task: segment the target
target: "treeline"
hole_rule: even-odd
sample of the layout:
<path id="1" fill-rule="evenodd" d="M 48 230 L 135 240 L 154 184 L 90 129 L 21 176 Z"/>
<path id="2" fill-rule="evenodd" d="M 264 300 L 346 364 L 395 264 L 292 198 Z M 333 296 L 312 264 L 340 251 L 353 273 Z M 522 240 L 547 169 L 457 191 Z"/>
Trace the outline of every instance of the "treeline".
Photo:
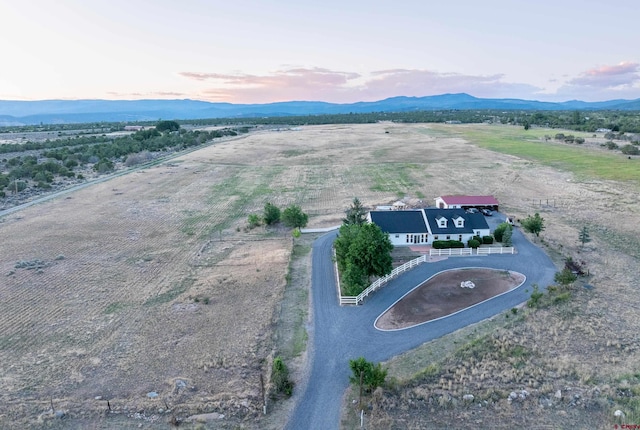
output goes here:
<path id="1" fill-rule="evenodd" d="M 405 123 L 440 123 L 449 122 L 472 123 L 495 123 L 525 126 L 534 126 L 564 129 L 587 132 L 594 132 L 599 129 L 608 129 L 614 132 L 631 133 L 640 133 L 640 114 L 636 111 L 598 110 L 543 111 L 525 110 L 498 110 L 486 109 L 458 110 L 442 109 L 423 111 L 351 113 L 345 114 L 328 114 L 289 116 L 226 118 L 179 120 L 174 121 L 181 125 L 204 126 L 239 126 L 272 125 L 287 126 L 341 124 L 362 124 L 386 121 Z M 86 124 L 57 124 L 34 126 L 0 127 L 0 132 L 59 131 L 76 130 L 76 134 L 123 130 L 125 125 L 121 123 L 88 123 Z M 136 122 L 136 125 L 153 126 L 155 122 Z"/>
<path id="2" fill-rule="evenodd" d="M 484 110 L 434 110 L 432 111 L 386 112 L 337 114 L 269 117 L 253 118 L 222 118 L 189 121 L 191 124 L 206 125 L 235 125 L 239 124 L 250 125 L 286 125 L 290 126 L 336 124 L 358 124 L 375 123 L 381 121 L 388 121 L 402 123 L 444 123 L 448 122 L 471 123 L 494 123 L 514 125 L 529 127 L 533 126 L 565 129 L 595 133 L 599 129 L 608 129 L 614 132 L 629 133 L 640 133 L 640 113 L 631 111 L 524 111 Z"/>

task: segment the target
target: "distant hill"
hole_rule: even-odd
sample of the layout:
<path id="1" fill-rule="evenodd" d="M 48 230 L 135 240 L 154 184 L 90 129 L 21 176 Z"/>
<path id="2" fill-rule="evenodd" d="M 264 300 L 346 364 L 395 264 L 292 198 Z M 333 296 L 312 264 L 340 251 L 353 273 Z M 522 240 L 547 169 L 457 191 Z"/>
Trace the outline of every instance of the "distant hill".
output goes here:
<path id="1" fill-rule="evenodd" d="M 161 119 L 187 119 L 261 117 L 380 112 L 395 112 L 450 109 L 461 110 L 481 109 L 506 110 L 640 110 L 640 99 L 632 100 L 614 100 L 599 102 L 570 101 L 559 103 L 514 99 L 496 99 L 478 98 L 463 93 L 420 97 L 394 97 L 378 101 L 344 104 L 310 101 L 297 101 L 260 104 L 245 104 L 215 103 L 193 100 L 130 100 L 126 101 L 98 100 L 0 101 L 0 126 L 64 123 L 155 121 Z"/>

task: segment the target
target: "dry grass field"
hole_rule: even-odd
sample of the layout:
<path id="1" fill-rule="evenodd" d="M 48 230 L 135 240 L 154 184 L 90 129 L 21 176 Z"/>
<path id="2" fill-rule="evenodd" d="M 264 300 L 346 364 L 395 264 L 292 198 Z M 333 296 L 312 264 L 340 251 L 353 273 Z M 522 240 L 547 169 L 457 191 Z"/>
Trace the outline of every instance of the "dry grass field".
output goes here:
<path id="1" fill-rule="evenodd" d="M 480 148 L 469 133 L 506 127 L 385 124 L 316 126 L 287 131 L 265 131 L 214 145 L 153 168 L 117 178 L 0 219 L 0 405 L 0 427 L 126 428 L 166 426 L 173 415 L 180 419 L 199 413 L 217 412 L 225 415 L 212 428 L 280 428 L 291 402 L 270 405 L 274 412 L 263 418 L 260 375 L 268 376 L 272 357 L 278 353 L 291 365 L 294 378 L 301 378 L 307 309 L 309 238 L 295 245 L 286 230 L 244 230 L 248 213 L 260 213 L 267 200 L 283 207 L 294 202 L 310 215 L 310 227 L 336 226 L 355 195 L 366 205 L 387 204 L 403 197 L 429 205 L 441 194 L 494 194 L 507 212 L 520 218 L 538 210 L 545 219 L 544 244 L 558 262 L 566 255 L 584 260 L 591 273 L 591 291 L 577 288 L 569 302 L 532 312 L 510 328 L 503 318 L 442 339 L 434 347 L 451 351 L 450 361 L 438 363 L 437 378 L 401 385 L 430 364 L 428 347 L 389 365 L 399 388 L 385 392 L 376 404 L 374 428 L 389 428 L 388 423 L 400 423 L 397 428 L 423 428 L 419 398 L 446 391 L 455 397 L 467 389 L 512 391 L 518 388 L 548 394 L 568 387 L 615 396 L 620 389 L 633 394 L 640 386 L 638 344 L 640 297 L 637 292 L 638 226 L 640 219 L 638 181 L 618 182 L 596 177 L 580 177 L 531 160 Z M 454 338 L 458 346 L 478 335 L 483 330 L 497 350 L 518 344 L 528 352 L 526 365 L 516 368 L 489 349 L 490 360 L 456 360 Z M 475 410 L 433 406 L 423 400 L 429 414 L 453 425 Z M 530 409 L 551 425 L 581 409 L 566 403 L 549 411 L 531 403 Z M 497 407 L 484 409 L 479 428 L 495 417 L 518 418 Z M 579 252 L 577 238 L 583 224 L 589 227 L 593 240 Z M 613 402 L 594 409 L 603 422 L 612 422 Z M 66 413 L 62 420 L 47 412 L 52 408 Z M 522 416 L 530 413 L 522 402 Z"/>

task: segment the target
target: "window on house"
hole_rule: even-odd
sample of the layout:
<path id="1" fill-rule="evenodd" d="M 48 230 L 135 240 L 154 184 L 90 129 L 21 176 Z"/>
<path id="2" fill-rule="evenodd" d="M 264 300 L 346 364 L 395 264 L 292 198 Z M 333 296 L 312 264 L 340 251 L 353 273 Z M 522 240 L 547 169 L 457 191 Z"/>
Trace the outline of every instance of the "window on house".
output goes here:
<path id="1" fill-rule="evenodd" d="M 457 226 L 460 227 L 464 226 L 463 225 L 463 221 L 462 220 L 458 220 L 457 222 Z"/>
<path id="2" fill-rule="evenodd" d="M 434 235 L 434 240 L 439 240 L 438 237 L 438 235 Z"/>
<path id="3" fill-rule="evenodd" d="M 448 240 L 452 239 L 451 238 L 450 235 L 447 235 L 446 238 Z"/>
<path id="4" fill-rule="evenodd" d="M 399 234 L 397 234 L 396 233 L 395 238 L 399 238 Z"/>

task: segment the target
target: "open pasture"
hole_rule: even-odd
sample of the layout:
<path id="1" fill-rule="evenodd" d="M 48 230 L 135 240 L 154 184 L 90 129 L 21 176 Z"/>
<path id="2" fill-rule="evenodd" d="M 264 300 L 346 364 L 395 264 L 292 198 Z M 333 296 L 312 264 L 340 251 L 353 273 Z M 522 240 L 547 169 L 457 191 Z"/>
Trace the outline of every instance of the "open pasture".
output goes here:
<path id="1" fill-rule="evenodd" d="M 69 411 L 66 419 L 93 423 L 105 421 L 106 399 L 121 418 L 144 410 L 143 417 L 167 423 L 164 400 L 178 417 L 204 412 L 224 412 L 228 424 L 240 423 L 247 428 L 281 428 L 273 414 L 263 418 L 259 374 L 268 375 L 269 358 L 284 351 L 302 352 L 300 329 L 306 309 L 293 309 L 286 304 L 287 279 L 301 280 L 295 273 L 287 277 L 292 246 L 291 234 L 282 228 L 245 230 L 247 214 L 260 213 L 268 200 L 282 207 L 295 203 L 310 215 L 310 227 L 337 226 L 354 196 L 366 205 L 387 204 L 405 196 L 411 204 L 431 204 L 436 196 L 446 194 L 494 194 L 505 212 L 521 217 L 539 210 L 548 225 L 542 236 L 558 259 L 569 253 L 585 261 L 592 272 L 593 291 L 578 293 L 571 319 L 561 320 L 541 313 L 530 329 L 539 336 L 540 347 L 555 345 L 549 356 L 576 368 L 580 377 L 611 378 L 638 368 L 637 354 L 632 354 L 638 329 L 636 274 L 637 255 L 630 254 L 640 215 L 636 184 L 575 175 L 552 168 L 539 161 L 482 149 L 464 134 L 469 126 L 384 124 L 317 126 L 285 131 L 265 131 L 219 143 L 152 168 L 126 175 L 0 219 L 0 303 L 0 405 L 0 424 L 20 423 L 25 427 L 36 426 L 53 402 L 54 408 Z M 274 335 L 286 321 L 295 321 L 296 347 L 280 345 Z M 593 241 L 578 255 L 577 233 L 583 225 L 589 226 Z M 533 206 L 532 200 L 551 198 L 564 204 Z M 293 378 L 300 378 L 303 367 L 299 360 L 292 366 Z M 284 311 L 295 313 L 295 318 L 284 318 Z M 484 133 L 494 127 L 475 126 Z"/>

